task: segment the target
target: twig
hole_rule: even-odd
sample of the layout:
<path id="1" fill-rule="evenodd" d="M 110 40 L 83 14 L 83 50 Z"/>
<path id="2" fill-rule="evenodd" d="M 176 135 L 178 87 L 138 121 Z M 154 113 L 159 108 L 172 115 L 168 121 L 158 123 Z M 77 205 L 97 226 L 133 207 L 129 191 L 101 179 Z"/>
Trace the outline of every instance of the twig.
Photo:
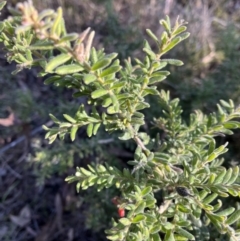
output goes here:
<path id="1" fill-rule="evenodd" d="M 148 150 L 138 136 L 134 136 L 134 139 L 139 146 L 140 146 L 143 151 L 147 151 Z"/>
<path id="2" fill-rule="evenodd" d="M 108 138 L 110 139 L 102 139 L 97 141 L 98 144 L 107 144 L 115 141 L 114 140 L 113 138 Z"/>
<path id="3" fill-rule="evenodd" d="M 16 139 L 16 140 L 12 142 L 0 149 L 0 155 L 1 155 L 8 150 L 20 143 L 26 139 L 26 136 L 22 136 Z M 42 126 L 39 126 L 30 133 L 30 136 L 34 136 L 35 135 L 43 130 Z M 53 125 L 53 121 L 50 121 L 45 124 L 45 125 L 49 127 Z"/>
<path id="4" fill-rule="evenodd" d="M 16 178 L 21 179 L 22 179 L 22 175 L 21 175 L 14 170 L 7 164 L 5 165 L 7 166 L 5 166 L 7 170 L 9 170 Z"/>

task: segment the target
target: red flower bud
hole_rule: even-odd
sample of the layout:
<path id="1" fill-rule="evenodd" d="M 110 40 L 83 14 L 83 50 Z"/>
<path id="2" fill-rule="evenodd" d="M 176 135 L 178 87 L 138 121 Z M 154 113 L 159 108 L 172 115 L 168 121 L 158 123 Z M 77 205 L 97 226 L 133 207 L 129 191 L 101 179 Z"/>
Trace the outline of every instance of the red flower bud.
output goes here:
<path id="1" fill-rule="evenodd" d="M 121 217 L 121 218 L 125 216 L 125 210 L 123 208 L 119 208 L 118 211 L 119 217 Z"/>

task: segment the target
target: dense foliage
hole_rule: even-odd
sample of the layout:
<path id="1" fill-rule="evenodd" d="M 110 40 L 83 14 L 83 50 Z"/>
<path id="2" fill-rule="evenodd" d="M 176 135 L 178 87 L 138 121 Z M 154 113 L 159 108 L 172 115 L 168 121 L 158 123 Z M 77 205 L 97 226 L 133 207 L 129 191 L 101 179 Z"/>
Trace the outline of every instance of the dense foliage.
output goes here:
<path id="1" fill-rule="evenodd" d="M 77 168 L 75 175 L 67 178 L 67 182 L 77 182 L 77 190 L 86 189 L 95 185 L 100 192 L 103 188 L 115 186 L 121 191 L 121 197 L 114 197 L 113 201 L 119 209 L 120 219 L 113 221 L 113 227 L 105 231 L 109 240 L 162 240 L 166 241 L 183 240 L 208 240 L 210 236 L 209 231 L 212 225 L 225 237 L 235 241 L 239 240 L 238 221 L 240 217 L 240 211 L 232 207 L 222 207 L 222 201 L 216 197 L 225 198 L 229 196 L 240 197 L 240 186 L 236 182 L 239 175 L 239 167 L 225 169 L 222 165 L 224 159 L 219 156 L 228 151 L 226 143 L 217 147 L 215 137 L 233 134 L 232 129 L 239 129 L 240 108 L 234 106 L 233 101 L 221 100 L 216 113 L 205 115 L 200 111 L 191 114 L 188 123 L 181 118 L 182 110 L 179 104 L 179 99 L 170 99 L 169 92 L 157 89 L 157 83 L 161 82 L 171 73 L 163 69 L 169 65 L 182 66 L 182 61 L 174 59 L 161 58 L 182 41 L 189 37 L 184 21 L 177 19 L 172 27 L 169 17 L 159 22 L 165 29 L 159 39 L 149 28 L 146 33 L 154 41 L 156 48 L 152 49 L 149 43 L 145 40 L 143 50 L 146 58 L 133 61 L 129 57 L 122 66 L 115 53 L 106 54 L 103 49 L 97 50 L 91 45 L 95 34 L 89 28 L 80 34 L 74 33 L 67 33 L 65 26 L 61 7 L 55 12 L 49 9 L 39 13 L 29 1 L 17 5 L 14 16 L 3 21 L 0 26 L 0 39 L 3 43 L 7 52 L 7 58 L 9 62 L 13 61 L 17 62 L 17 69 L 14 73 L 33 66 L 37 66 L 41 68 L 39 76 L 47 76 L 45 83 L 68 88 L 74 90 L 73 97 L 78 98 L 82 96 L 87 96 L 87 103 L 81 104 L 74 116 L 63 114 L 64 120 L 60 120 L 51 114 L 50 116 L 57 126 L 53 128 L 44 127 L 47 132 L 46 137 L 52 144 L 58 136 L 63 140 L 68 133 L 73 142 L 80 128 L 85 126 L 89 137 L 97 134 L 102 125 L 109 134 L 116 133 L 121 141 L 134 140 L 137 145 L 134 154 L 134 160 L 128 161 L 129 167 L 122 170 L 108 163 L 88 166 L 88 170 L 82 167 Z M 150 107 L 146 97 L 150 95 L 155 96 L 155 103 L 162 112 L 161 116 L 154 120 L 153 127 L 156 131 L 153 137 L 144 131 L 145 117 L 142 110 Z M 161 193 L 161 203 L 157 203 L 156 196 Z M 126 217 L 122 211 L 126 209 Z"/>

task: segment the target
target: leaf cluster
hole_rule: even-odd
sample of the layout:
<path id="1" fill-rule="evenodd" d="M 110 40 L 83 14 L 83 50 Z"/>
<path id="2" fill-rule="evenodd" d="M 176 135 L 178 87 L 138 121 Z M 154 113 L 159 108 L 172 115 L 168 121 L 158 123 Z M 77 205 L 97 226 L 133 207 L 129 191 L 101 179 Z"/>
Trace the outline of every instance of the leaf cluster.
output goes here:
<path id="1" fill-rule="evenodd" d="M 147 33 L 154 42 L 157 50 L 153 50 L 146 39 L 144 43 L 144 58 L 133 61 L 129 58 L 121 65 L 116 53 L 106 54 L 103 49 L 97 50 L 92 46 L 94 32 L 87 29 L 79 35 L 75 33 L 67 33 L 61 7 L 56 11 L 48 10 L 38 13 L 30 1 L 16 5 L 15 16 L 0 23 L 0 39 L 3 43 L 8 54 L 8 61 L 14 61 L 18 63 L 16 72 L 24 68 L 35 66 L 41 67 L 40 76 L 51 75 L 45 80 L 45 84 L 51 84 L 68 88 L 74 90 L 73 97 L 78 98 L 85 95 L 89 105 L 81 104 L 74 116 L 63 114 L 64 121 L 50 115 L 57 127 L 52 128 L 44 127 L 47 131 L 46 137 L 52 144 L 58 136 L 62 139 L 69 133 L 73 142 L 79 128 L 86 125 L 88 137 L 96 135 L 100 126 L 104 126 L 106 132 L 120 131 L 119 139 L 126 141 L 131 139 L 135 141 L 137 145 L 134 155 L 134 159 L 128 162 L 129 166 L 121 170 L 108 164 L 89 165 L 88 168 L 78 167 L 75 174 L 67 178 L 67 182 L 77 182 L 77 191 L 95 186 L 100 190 L 115 186 L 123 193 L 117 204 L 118 208 L 127 210 L 126 216 L 114 221 L 112 229 L 106 230 L 108 240 L 148 240 L 154 241 L 195 240 L 195 230 L 206 236 L 208 225 L 214 225 L 217 230 L 235 241 L 239 240 L 240 232 L 233 226 L 239 221 L 240 211 L 232 207 L 222 209 L 222 201 L 216 197 L 226 198 L 230 195 L 236 197 L 240 197 L 240 186 L 236 181 L 239 175 L 239 166 L 227 169 L 222 166 L 223 159 L 219 157 L 227 151 L 227 143 L 217 147 L 215 137 L 233 134 L 232 130 L 240 127 L 240 107 L 236 108 L 231 100 L 227 101 L 221 100 L 217 112 L 205 116 L 200 110 L 190 115 L 189 123 L 185 123 L 181 118 L 182 110 L 177 99 L 171 100 L 169 92 L 157 89 L 157 84 L 163 81 L 171 73 L 163 69 L 168 65 L 174 65 L 179 66 L 183 64 L 180 60 L 161 58 L 169 51 L 189 36 L 184 21 L 177 19 L 173 27 L 168 16 L 159 22 L 165 29 L 159 38 L 148 28 Z M 148 94 L 156 97 L 156 102 L 162 111 L 162 116 L 154 120 L 155 136 L 150 138 L 148 134 L 140 129 L 145 123 L 144 117 L 142 110 L 150 107 L 147 98 Z M 161 192 L 162 203 L 158 205 L 156 195 Z"/>

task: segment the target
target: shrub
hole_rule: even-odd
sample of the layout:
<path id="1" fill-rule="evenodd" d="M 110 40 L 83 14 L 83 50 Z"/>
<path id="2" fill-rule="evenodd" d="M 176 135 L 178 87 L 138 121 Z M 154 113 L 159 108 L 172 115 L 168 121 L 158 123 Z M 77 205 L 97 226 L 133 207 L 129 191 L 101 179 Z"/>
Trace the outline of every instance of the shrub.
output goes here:
<path id="1" fill-rule="evenodd" d="M 143 50 L 146 56 L 143 60 L 135 59 L 135 65 L 129 57 L 122 66 L 115 53 L 106 54 L 103 49 L 97 50 L 91 45 L 95 34 L 89 28 L 80 34 L 66 32 L 61 7 L 56 12 L 47 9 L 39 14 L 30 1 L 18 4 L 14 16 L 0 23 L 1 32 L 0 39 L 4 44 L 8 61 L 15 61 L 17 65 L 16 73 L 24 68 L 40 67 L 39 76 L 52 75 L 45 80 L 45 84 L 52 84 L 74 90 L 74 98 L 86 96 L 89 103 L 80 105 L 74 116 L 63 114 L 64 120 L 57 119 L 54 115 L 49 115 L 57 126 L 53 128 L 43 127 L 47 131 L 46 137 L 52 144 L 58 137 L 63 140 L 67 133 L 74 142 L 79 128 L 85 126 L 89 137 L 96 135 L 100 127 L 104 127 L 107 133 L 116 132 L 120 140 L 125 141 L 134 140 L 137 146 L 134 153 L 134 160 L 128 161 L 129 166 L 122 170 L 108 163 L 93 165 L 88 165 L 88 168 L 78 167 L 75 174 L 67 178 L 67 182 L 76 182 L 77 191 L 94 186 L 100 191 L 104 188 L 115 186 L 121 191 L 121 197 L 113 197 L 112 201 L 117 206 L 120 218 L 112 221 L 112 228 L 106 230 L 107 238 L 111 240 L 162 240 L 166 241 L 183 240 L 205 240 L 209 238 L 213 225 L 222 237 L 235 241 L 239 240 L 238 221 L 240 217 L 240 210 L 230 207 L 222 208 L 222 201 L 216 197 L 240 196 L 240 187 L 236 182 L 239 175 L 239 166 L 227 169 L 222 166 L 224 159 L 219 157 L 226 152 L 228 143 L 216 147 L 215 137 L 233 134 L 232 129 L 240 128 L 240 122 L 236 120 L 240 115 L 240 107 L 235 108 L 233 101 L 221 100 L 217 106 L 218 112 L 205 115 L 200 111 L 191 114 L 188 123 L 182 120 L 182 111 L 177 98 L 171 100 L 169 92 L 162 90 L 158 90 L 156 84 L 164 80 L 171 73 L 163 69 L 168 65 L 182 66 L 182 61 L 174 59 L 161 58 L 169 51 L 190 35 L 186 30 L 186 23 L 178 18 L 172 27 L 169 17 L 159 22 L 165 29 L 159 39 L 149 28 L 146 32 L 156 44 L 156 52 L 151 48 L 149 43 L 145 40 Z M 141 111 L 151 107 L 145 98 L 150 95 L 155 96 L 158 107 L 162 111 L 162 115 L 154 120 L 153 126 L 155 133 L 151 137 L 144 131 L 145 117 Z M 157 196 L 161 197 L 158 201 Z"/>

